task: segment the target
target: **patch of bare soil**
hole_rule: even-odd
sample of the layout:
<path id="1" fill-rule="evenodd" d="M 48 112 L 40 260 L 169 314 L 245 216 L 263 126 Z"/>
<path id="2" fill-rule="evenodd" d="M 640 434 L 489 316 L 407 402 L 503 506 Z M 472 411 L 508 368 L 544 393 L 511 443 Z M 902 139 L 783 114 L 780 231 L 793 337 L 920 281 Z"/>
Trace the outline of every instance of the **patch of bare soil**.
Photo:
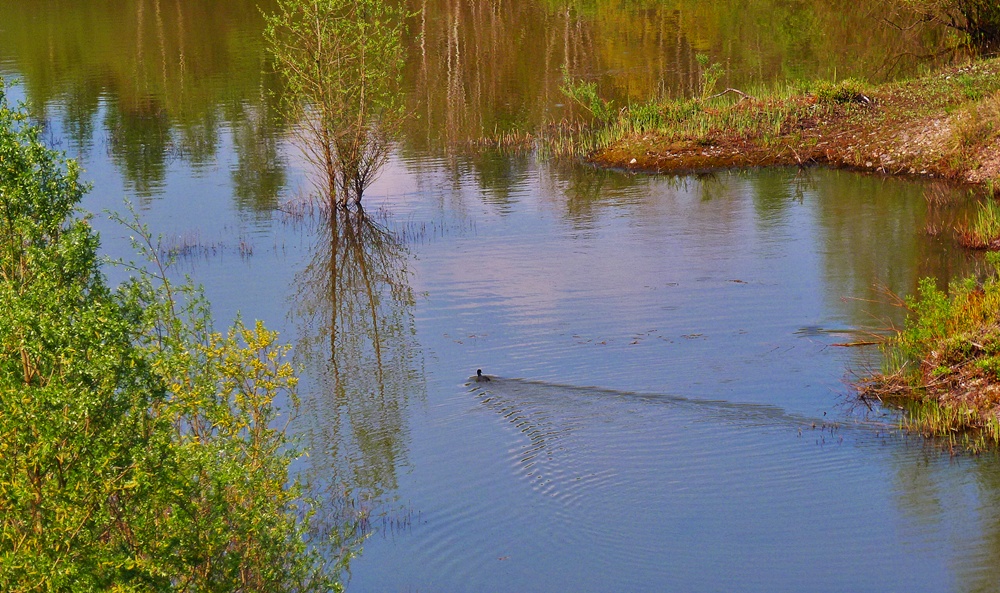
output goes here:
<path id="1" fill-rule="evenodd" d="M 978 152 L 977 159 L 979 163 L 978 167 L 969 171 L 965 179 L 972 183 L 984 183 L 988 181 L 1000 179 L 1000 137 L 985 146 Z"/>

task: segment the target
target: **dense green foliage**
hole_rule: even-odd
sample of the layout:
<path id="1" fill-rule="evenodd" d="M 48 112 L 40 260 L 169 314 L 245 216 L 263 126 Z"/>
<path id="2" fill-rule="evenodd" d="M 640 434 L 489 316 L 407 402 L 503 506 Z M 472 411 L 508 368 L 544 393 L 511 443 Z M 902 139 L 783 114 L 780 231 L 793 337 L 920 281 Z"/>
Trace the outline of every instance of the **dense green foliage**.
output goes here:
<path id="1" fill-rule="evenodd" d="M 172 287 L 160 266 L 155 274 L 141 272 L 121 289 L 111 290 L 99 269 L 97 236 L 76 209 L 84 191 L 76 164 L 44 146 L 22 111 L 9 108 L 0 83 L 0 591 L 323 591 L 340 589 L 334 577 L 348 555 L 322 554 L 340 543 L 336 534 L 322 541 L 310 541 L 309 519 L 313 510 L 289 475 L 289 465 L 295 455 L 279 421 L 277 402 L 295 403 L 295 377 L 275 334 L 258 323 L 250 328 L 238 321 L 225 333 L 214 332 L 205 302 L 191 286 Z M 140 249 L 156 263 L 157 251 L 144 228 L 133 222 Z"/>
<path id="2" fill-rule="evenodd" d="M 400 89 L 403 61 L 402 33 L 404 12 L 401 6 L 391 0 L 278 0 L 277 12 L 266 16 L 265 36 L 277 69 L 287 84 L 284 104 L 288 118 L 302 123 L 301 145 L 310 161 L 324 173 L 321 188 L 333 202 L 345 207 L 350 196 L 360 206 L 364 190 L 372 183 L 387 160 L 392 143 L 399 133 L 403 115 L 403 99 Z"/>
<path id="3" fill-rule="evenodd" d="M 907 298 L 907 305 L 910 311 L 906 326 L 894 343 L 908 361 L 923 361 L 923 373 L 938 378 L 958 370 L 965 370 L 963 366 L 970 362 L 979 369 L 990 374 L 990 379 L 1000 382 L 1000 295 L 1000 283 L 996 276 L 1000 269 L 1000 255 L 991 252 L 986 258 L 992 267 L 992 276 L 982 283 L 971 277 L 951 284 L 947 293 L 939 289 L 932 278 L 925 278 L 919 283 L 918 296 Z"/>
<path id="4" fill-rule="evenodd" d="M 951 284 L 947 292 L 940 289 L 931 277 L 920 281 L 917 295 L 906 299 L 905 304 L 909 311 L 905 327 L 883 345 L 886 363 L 886 370 L 865 386 L 869 394 L 884 400 L 906 402 L 912 413 L 909 420 L 916 428 L 936 434 L 949 435 L 959 429 L 975 429 L 981 438 L 996 444 L 1000 439 L 1000 423 L 997 413 L 1000 408 L 1000 266 L 1000 254 L 994 252 L 987 255 L 991 275 L 981 282 L 972 276 Z"/>

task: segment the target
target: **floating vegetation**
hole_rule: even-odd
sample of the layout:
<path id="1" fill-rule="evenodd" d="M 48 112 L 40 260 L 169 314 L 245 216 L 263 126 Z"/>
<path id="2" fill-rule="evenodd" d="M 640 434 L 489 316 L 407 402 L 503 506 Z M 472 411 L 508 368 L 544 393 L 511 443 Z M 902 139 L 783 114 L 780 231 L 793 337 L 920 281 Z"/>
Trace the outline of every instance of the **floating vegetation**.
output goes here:
<path id="1" fill-rule="evenodd" d="M 421 520 L 421 513 L 410 505 L 388 507 L 370 492 L 353 493 L 345 485 L 325 498 L 327 504 L 318 522 L 332 529 L 346 530 L 359 542 L 375 534 L 388 538 L 408 532 L 415 523 L 419 524 Z"/>
<path id="2" fill-rule="evenodd" d="M 199 231 L 190 231 L 182 234 L 162 238 L 159 244 L 159 256 L 165 259 L 174 259 L 181 260 L 212 257 L 234 252 L 244 259 L 251 257 L 254 253 L 254 246 L 250 239 L 241 235 L 234 244 L 223 241 L 211 241 L 202 239 Z"/>
<path id="3" fill-rule="evenodd" d="M 400 220 L 388 206 L 382 205 L 373 209 L 365 209 L 351 214 L 375 223 L 382 231 L 391 235 L 393 240 L 405 245 L 425 244 L 433 240 L 454 234 L 476 233 L 476 223 L 473 218 L 459 223 L 448 223 L 444 221 L 415 221 L 411 219 Z M 330 205 L 324 200 L 317 200 L 314 195 L 299 195 L 280 205 L 277 209 L 279 220 L 284 223 L 295 225 L 329 224 L 331 213 Z"/>
<path id="4" fill-rule="evenodd" d="M 284 201 L 275 209 L 282 223 L 298 224 L 307 221 L 315 221 L 318 217 L 328 221 L 331 212 L 331 204 L 326 200 L 317 199 L 315 192 L 305 193 L 299 192 L 290 199 Z"/>

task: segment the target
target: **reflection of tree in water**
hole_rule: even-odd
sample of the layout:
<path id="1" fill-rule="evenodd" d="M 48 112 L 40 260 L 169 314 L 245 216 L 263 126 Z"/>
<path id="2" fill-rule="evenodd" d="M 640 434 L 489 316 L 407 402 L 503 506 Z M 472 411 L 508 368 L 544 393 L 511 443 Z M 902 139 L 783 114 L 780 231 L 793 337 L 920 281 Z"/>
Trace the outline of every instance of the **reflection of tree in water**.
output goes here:
<path id="1" fill-rule="evenodd" d="M 982 532 L 980 546 L 967 568 L 959 579 L 964 583 L 960 590 L 974 592 L 995 591 L 1000 581 L 1000 471 L 997 466 L 995 454 L 988 454 L 976 460 L 976 483 L 978 487 L 980 518 Z"/>
<path id="2" fill-rule="evenodd" d="M 132 106 L 118 105 L 106 111 L 104 123 L 109 135 L 109 151 L 113 160 L 120 170 L 131 190 L 141 197 L 146 198 L 157 192 L 163 186 L 166 175 L 166 158 L 172 142 L 169 120 L 161 105 L 152 99 L 141 104 Z"/>
<path id="3" fill-rule="evenodd" d="M 297 276 L 297 316 L 302 324 L 297 351 L 307 369 L 307 375 L 317 381 L 312 402 L 305 402 L 313 423 L 311 448 L 314 467 L 320 481 L 329 482 L 331 476 L 341 483 L 328 485 L 345 489 L 347 499 L 379 499 L 397 487 L 397 467 L 404 461 L 407 435 L 406 410 L 411 394 L 424 389 L 413 315 L 414 296 L 408 281 L 408 250 L 393 233 L 362 213 L 331 217 L 321 230 L 311 263 Z"/>
<path id="4" fill-rule="evenodd" d="M 900 295 L 914 294 L 920 277 L 935 277 L 945 286 L 949 281 L 967 274 L 969 262 L 948 236 L 928 236 L 927 228 L 950 228 L 961 211 L 961 197 L 955 196 L 953 206 L 935 206 L 928 194 L 934 187 L 905 180 L 860 176 L 842 172 L 822 172 L 822 182 L 816 184 L 816 219 L 821 240 L 827 252 L 841 255 L 823 259 L 828 280 L 839 285 L 832 293 L 838 300 L 846 296 L 841 305 L 853 324 L 863 327 L 900 325 L 906 313 L 884 294 L 885 287 Z"/>
<path id="5" fill-rule="evenodd" d="M 233 125 L 234 149 L 238 157 L 235 165 L 231 169 L 231 175 L 237 207 L 246 212 L 270 213 L 278 204 L 278 197 L 286 182 L 285 162 L 280 151 L 280 127 L 276 125 L 272 106 L 268 105 L 265 95 L 258 104 L 242 103 L 233 118 L 237 123 Z"/>
<path id="6" fill-rule="evenodd" d="M 942 548 L 948 566 L 954 573 L 954 592 L 996 592 L 1000 577 L 1000 468 L 997 462 L 997 451 L 957 460 L 949 454 L 942 441 L 899 447 L 893 455 L 894 472 L 893 479 L 899 508 L 914 534 L 949 533 L 948 546 Z M 916 453 L 912 447 L 920 447 Z"/>
<path id="7" fill-rule="evenodd" d="M 573 110 L 560 90 L 564 68 L 574 77 L 597 81 L 601 96 L 615 100 L 616 107 L 653 98 L 691 96 L 700 93 L 704 66 L 697 61 L 700 53 L 726 69 L 719 85 L 742 87 L 803 79 L 856 77 L 877 81 L 915 71 L 949 41 L 939 24 L 926 22 L 905 32 L 873 18 L 869 4 L 836 0 L 695 0 L 614 2 L 609 0 L 544 0 L 512 3 L 499 0 L 406 0 L 415 17 L 411 27 L 414 43 L 409 47 L 406 80 L 410 108 L 421 116 L 411 121 L 406 137 L 411 148 L 447 153 L 466 141 L 516 131 L 533 131 L 546 122 L 559 121 Z"/>
<path id="8" fill-rule="evenodd" d="M 162 191 L 168 167 L 175 161 L 189 166 L 196 172 L 215 166 L 220 153 L 225 154 L 230 129 L 238 161 L 234 175 L 239 208 L 260 206 L 269 212 L 275 203 L 275 186 L 284 182 L 283 164 L 271 155 L 284 125 L 269 116 L 271 93 L 281 93 L 279 81 L 267 68 L 261 36 L 263 10 L 270 10 L 273 0 L 191 1 L 146 0 L 97 2 L 9 0 L 0 3 L 0 59 L 23 78 L 26 97 L 38 119 L 60 118 L 72 150 L 85 155 L 101 137 L 101 127 L 106 132 L 108 153 L 132 192 L 144 199 Z M 47 114 L 58 105 L 57 113 Z"/>

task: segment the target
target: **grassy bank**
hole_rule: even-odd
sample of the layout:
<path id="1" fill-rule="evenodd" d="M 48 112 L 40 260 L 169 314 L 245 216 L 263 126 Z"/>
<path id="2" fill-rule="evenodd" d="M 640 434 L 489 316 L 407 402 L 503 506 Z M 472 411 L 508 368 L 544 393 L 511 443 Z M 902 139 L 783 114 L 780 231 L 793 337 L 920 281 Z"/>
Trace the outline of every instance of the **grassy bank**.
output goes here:
<path id="1" fill-rule="evenodd" d="M 987 278 L 981 282 L 972 277 L 950 285 L 947 292 L 940 290 L 930 277 L 921 281 L 917 295 L 907 298 L 902 304 L 909 310 L 905 328 L 881 345 L 884 356 L 883 369 L 864 378 L 858 386 L 862 399 L 899 407 L 907 412 L 902 421 L 905 427 L 929 436 L 946 437 L 950 442 L 977 449 L 1000 445 L 1000 299 L 1000 253 L 992 252 L 986 258 L 990 268 Z"/>
<path id="2" fill-rule="evenodd" d="M 556 155 L 579 155 L 599 165 L 646 172 L 676 173 L 734 167 L 822 164 L 890 174 L 924 176 L 981 184 L 1000 177 L 1000 59 L 974 61 L 914 80 L 877 85 L 854 81 L 803 83 L 772 89 L 729 89 L 695 99 L 648 102 L 612 112 L 596 95 L 578 92 L 584 85 L 569 85 L 570 92 L 577 91 L 577 100 L 594 114 L 593 124 L 582 132 L 555 132 L 547 144 Z"/>

